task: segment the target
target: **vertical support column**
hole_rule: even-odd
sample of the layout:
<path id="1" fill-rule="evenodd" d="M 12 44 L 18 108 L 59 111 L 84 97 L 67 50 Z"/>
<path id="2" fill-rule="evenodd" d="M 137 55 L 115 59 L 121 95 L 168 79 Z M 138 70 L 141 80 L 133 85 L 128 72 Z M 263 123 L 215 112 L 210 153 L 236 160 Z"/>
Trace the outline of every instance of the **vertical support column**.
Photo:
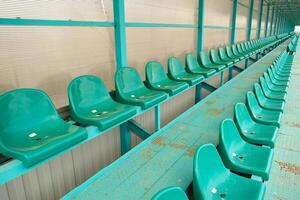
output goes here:
<path id="1" fill-rule="evenodd" d="M 263 8 L 263 0 L 260 0 L 259 3 L 259 16 L 257 26 L 257 39 L 259 39 L 261 34 L 261 24 L 262 20 Z"/>
<path id="2" fill-rule="evenodd" d="M 161 126 L 160 125 L 160 118 L 161 120 L 160 113 L 160 105 L 156 105 L 158 106 L 155 106 L 155 131 L 158 131 L 159 130 Z"/>
<path id="3" fill-rule="evenodd" d="M 197 37 L 198 41 L 197 46 L 197 53 L 201 52 L 203 49 L 203 42 L 204 24 L 204 0 L 198 0 L 198 20 Z M 199 83 L 195 88 L 195 103 L 198 103 L 201 99 L 201 83 Z"/>
<path id="4" fill-rule="evenodd" d="M 231 26 L 231 36 L 230 40 L 231 44 L 234 44 L 236 41 L 236 25 L 237 9 L 237 4 L 238 0 L 233 0 L 232 3 L 232 11 Z"/>
<path id="5" fill-rule="evenodd" d="M 275 35 L 276 34 L 277 26 L 278 14 L 278 10 L 275 11 L 274 20 L 274 25 L 272 35 Z"/>
<path id="6" fill-rule="evenodd" d="M 272 13 L 271 20 L 270 29 L 269 36 L 273 35 L 272 34 L 273 28 L 274 19 L 275 9 L 276 8 L 272 7 Z"/>
<path id="7" fill-rule="evenodd" d="M 115 42 L 116 64 L 118 69 L 122 67 L 128 66 L 127 65 L 126 44 L 126 36 L 125 15 L 125 8 L 124 1 L 122 0 L 113 0 L 114 17 L 114 21 L 115 27 L 114 26 Z M 122 155 L 129 151 L 131 147 L 131 138 L 130 131 L 128 127 L 126 122 L 120 125 L 120 133 L 121 153 Z"/>
<path id="8" fill-rule="evenodd" d="M 115 48 L 116 56 L 117 68 L 121 68 L 122 67 L 127 66 L 127 62 L 126 43 L 126 35 L 125 16 L 125 9 L 124 0 L 113 0 L 114 16 L 115 31 L 114 29 L 115 37 Z"/>
<path id="9" fill-rule="evenodd" d="M 252 28 L 252 24 L 253 12 L 254 0 L 250 0 L 249 2 L 250 2 L 249 8 L 248 21 L 247 37 L 248 42 L 251 38 Z"/>
<path id="10" fill-rule="evenodd" d="M 264 37 L 267 37 L 268 29 L 269 25 L 268 27 L 269 21 L 269 17 L 270 5 L 268 1 L 267 6 L 267 13 L 265 23 L 265 28 Z"/>
<path id="11" fill-rule="evenodd" d="M 247 35 L 246 39 L 247 41 L 251 40 L 252 27 L 252 23 L 253 13 L 254 0 L 249 0 L 250 5 L 249 6 L 248 20 L 247 29 Z M 248 66 L 249 59 L 246 59 L 245 62 L 245 68 L 249 67 Z"/>

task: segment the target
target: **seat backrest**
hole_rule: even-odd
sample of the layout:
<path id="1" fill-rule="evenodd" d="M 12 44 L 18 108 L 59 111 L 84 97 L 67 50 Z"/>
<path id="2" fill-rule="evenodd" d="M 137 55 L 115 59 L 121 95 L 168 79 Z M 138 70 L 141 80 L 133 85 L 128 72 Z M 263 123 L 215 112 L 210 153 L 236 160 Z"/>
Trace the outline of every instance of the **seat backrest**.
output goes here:
<path id="1" fill-rule="evenodd" d="M 209 199 L 213 194 L 212 189 L 218 190 L 214 188 L 219 182 L 220 178 L 222 175 L 230 173 L 228 169 L 226 169 L 215 146 L 212 144 L 205 144 L 198 148 L 194 156 L 194 162 L 193 167 L 194 171 L 193 184 L 194 190 L 193 188 L 194 198 L 197 199 Z"/>
<path id="2" fill-rule="evenodd" d="M 234 57 L 234 55 L 231 48 L 232 47 L 226 46 L 226 52 L 229 57 Z"/>
<path id="3" fill-rule="evenodd" d="M 217 51 L 215 49 L 211 48 L 210 51 L 210 57 L 213 62 L 219 62 L 220 61 Z"/>
<path id="4" fill-rule="evenodd" d="M 233 151 L 235 146 L 240 146 L 240 145 L 245 143 L 243 139 L 241 137 L 239 131 L 236 126 L 233 120 L 231 119 L 226 119 L 221 122 L 220 131 L 220 140 L 219 144 L 220 146 L 220 150 L 222 155 L 226 155 L 227 158 L 231 158 L 232 156 L 232 149 Z M 224 151 L 225 149 L 225 152 L 222 152 Z"/>
<path id="5" fill-rule="evenodd" d="M 248 91 L 246 94 L 246 99 L 247 105 L 251 113 L 251 111 L 253 112 L 262 110 L 261 109 L 261 107 L 260 107 L 254 94 L 252 91 Z"/>
<path id="6" fill-rule="evenodd" d="M 188 200 L 186 193 L 179 187 L 175 186 L 171 186 L 171 187 L 166 188 L 160 191 L 154 196 L 150 199 L 153 200 L 184 200 Z"/>
<path id="7" fill-rule="evenodd" d="M 169 57 L 168 62 L 168 71 L 171 76 L 176 76 L 182 74 L 186 72 L 183 65 L 179 59 L 175 57 L 171 56 L 173 57 Z"/>
<path id="8" fill-rule="evenodd" d="M 123 67 L 119 69 L 118 69 L 115 74 L 115 82 L 116 92 L 121 95 L 124 94 L 129 93 L 138 89 L 144 88 L 145 87 L 141 78 L 136 69 L 132 67 Z"/>
<path id="9" fill-rule="evenodd" d="M 232 51 L 235 55 L 239 55 L 239 51 L 238 53 L 237 48 L 235 44 L 234 43 L 231 47 Z"/>
<path id="10" fill-rule="evenodd" d="M 104 83 L 99 77 L 91 75 L 86 75 L 84 76 L 80 76 L 72 80 L 69 84 L 68 89 L 68 93 L 71 112 L 88 112 L 92 110 L 90 109 L 94 107 L 97 105 L 101 105 L 102 102 L 107 101 L 112 101 L 112 99 Z"/>
<path id="11" fill-rule="evenodd" d="M 224 60 L 225 58 L 226 60 L 227 56 L 224 48 L 221 47 L 218 49 L 219 57 Z"/>
<path id="12" fill-rule="evenodd" d="M 257 99 L 262 100 L 266 99 L 265 98 L 264 94 L 261 87 L 258 83 L 255 83 L 253 87 L 254 92 L 257 98 Z"/>
<path id="13" fill-rule="evenodd" d="M 3 134 L 15 133 L 20 134 L 29 134 L 23 130 L 31 129 L 39 125 L 51 120 L 61 119 L 48 95 L 44 92 L 40 90 L 36 89 L 25 88 L 23 89 L 18 89 L 9 91 L 1 95 L 0 96 L 0 133 L 3 137 L 2 133 Z"/>
<path id="14" fill-rule="evenodd" d="M 261 87 L 264 93 L 264 94 L 268 94 L 269 92 L 269 90 L 265 80 L 263 77 L 260 77 L 259 80 Z"/>
<path id="15" fill-rule="evenodd" d="M 167 75 L 166 74 L 165 70 L 163 66 L 160 62 L 156 61 L 151 61 L 146 64 L 146 68 L 145 72 L 146 80 L 150 85 L 153 84 L 157 83 L 164 80 L 168 79 Z"/>
<path id="16" fill-rule="evenodd" d="M 235 105 L 234 112 L 234 116 L 236 123 L 237 126 L 240 132 L 244 132 L 242 131 L 249 129 L 249 127 L 251 127 L 254 122 L 251 117 L 251 116 L 245 104 L 243 103 L 238 103 Z"/>
<path id="17" fill-rule="evenodd" d="M 203 51 L 201 51 L 198 55 L 198 62 L 202 65 L 204 66 L 212 64 L 212 63 L 207 52 Z"/>
<path id="18" fill-rule="evenodd" d="M 185 58 L 186 64 L 186 65 L 189 71 L 192 72 L 200 68 L 200 66 L 195 56 L 193 55 L 195 54 L 189 53 L 186 54 L 186 60 Z"/>

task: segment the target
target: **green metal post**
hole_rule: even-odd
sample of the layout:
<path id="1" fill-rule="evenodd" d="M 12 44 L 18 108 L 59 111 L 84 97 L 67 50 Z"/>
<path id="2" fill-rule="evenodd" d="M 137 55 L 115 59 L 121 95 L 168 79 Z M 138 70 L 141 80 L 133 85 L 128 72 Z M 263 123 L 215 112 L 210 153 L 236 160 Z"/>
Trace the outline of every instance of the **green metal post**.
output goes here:
<path id="1" fill-rule="evenodd" d="M 204 23 L 204 0 L 199 0 L 198 7 L 198 35 L 197 33 L 198 37 L 198 45 L 197 47 L 198 53 L 202 51 L 203 47 L 203 39 Z"/>
<path id="2" fill-rule="evenodd" d="M 279 14 L 278 10 L 276 10 L 275 19 L 274 24 L 273 31 L 272 35 L 275 35 L 277 30 L 278 14 Z"/>
<path id="3" fill-rule="evenodd" d="M 265 23 L 265 28 L 264 37 L 267 37 L 268 29 L 269 25 L 268 27 L 269 19 L 269 17 L 270 5 L 268 1 L 267 6 L 267 13 Z"/>
<path id="4" fill-rule="evenodd" d="M 201 52 L 203 49 L 203 41 L 204 23 L 204 0 L 199 0 L 198 3 L 198 27 L 197 32 L 198 30 L 197 36 L 198 40 L 197 49 L 197 53 Z M 197 84 L 195 90 L 195 103 L 198 103 L 201 99 L 201 84 Z"/>
<path id="5" fill-rule="evenodd" d="M 251 38 L 252 28 L 252 24 L 253 12 L 254 0 L 250 0 L 249 12 L 248 19 L 248 23 L 247 36 L 247 40 L 250 40 Z"/>
<path id="6" fill-rule="evenodd" d="M 272 7 L 272 13 L 271 20 L 270 29 L 269 36 L 273 35 L 272 34 L 273 28 L 274 19 L 275 9 L 276 8 Z"/>
<path id="7" fill-rule="evenodd" d="M 126 35 L 125 16 L 125 9 L 124 0 L 113 0 L 114 13 L 115 33 L 115 44 L 116 58 L 117 68 L 121 68 L 122 67 L 127 66 L 126 44 Z"/>
<path id="8" fill-rule="evenodd" d="M 234 44 L 236 41 L 236 24 L 237 10 L 237 6 L 238 0 L 233 0 L 232 3 L 232 12 L 231 27 L 231 44 Z"/>
<path id="9" fill-rule="evenodd" d="M 257 39 L 259 39 L 261 34 L 261 24 L 262 20 L 263 8 L 263 0 L 260 0 L 259 3 L 259 16 L 257 26 Z"/>
<path id="10" fill-rule="evenodd" d="M 160 124 L 160 105 L 156 105 L 158 106 L 155 106 L 155 131 L 158 131 L 159 130 L 161 125 Z"/>
<path id="11" fill-rule="evenodd" d="M 114 31 L 115 35 L 115 44 L 116 60 L 117 68 L 119 68 L 127 66 L 126 44 L 126 36 L 125 15 L 125 9 L 124 0 L 113 0 L 114 16 L 114 21 L 115 27 Z M 130 131 L 128 127 L 127 123 L 124 123 L 120 125 L 120 135 L 121 149 L 121 153 L 122 155 L 129 151 L 131 147 L 131 138 Z"/>

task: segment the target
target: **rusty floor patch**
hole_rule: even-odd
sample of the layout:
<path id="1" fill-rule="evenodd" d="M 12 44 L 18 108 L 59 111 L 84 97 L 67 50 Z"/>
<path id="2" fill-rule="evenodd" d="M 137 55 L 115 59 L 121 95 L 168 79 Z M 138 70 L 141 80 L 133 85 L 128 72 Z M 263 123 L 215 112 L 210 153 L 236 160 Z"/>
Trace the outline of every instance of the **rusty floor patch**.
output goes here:
<path id="1" fill-rule="evenodd" d="M 157 138 L 153 141 L 150 143 L 153 144 L 164 146 L 166 145 L 164 142 L 164 138 L 163 137 L 159 137 Z"/>
<path id="2" fill-rule="evenodd" d="M 298 166 L 294 164 L 283 162 L 275 160 L 275 162 L 279 165 L 281 170 L 284 170 L 288 172 L 292 173 L 296 175 L 300 175 L 300 166 Z"/>
<path id="3" fill-rule="evenodd" d="M 212 115 L 214 116 L 218 116 L 223 112 L 221 110 L 217 109 L 208 109 L 207 112 Z"/>

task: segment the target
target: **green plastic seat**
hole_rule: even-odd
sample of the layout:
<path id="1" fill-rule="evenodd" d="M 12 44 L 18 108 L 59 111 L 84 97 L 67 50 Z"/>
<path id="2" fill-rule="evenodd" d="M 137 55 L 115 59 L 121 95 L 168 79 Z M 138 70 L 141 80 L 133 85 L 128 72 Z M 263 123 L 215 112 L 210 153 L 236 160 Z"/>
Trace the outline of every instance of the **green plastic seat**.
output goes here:
<path id="1" fill-rule="evenodd" d="M 244 103 L 237 103 L 235 106 L 234 112 L 234 116 L 236 124 L 239 130 L 241 137 L 246 141 L 253 144 L 262 145 L 268 146 L 272 148 L 275 146 L 276 136 L 278 131 L 278 127 L 255 122 L 250 115 L 249 111 Z"/>
<path id="2" fill-rule="evenodd" d="M 170 57 L 168 60 L 168 73 L 171 79 L 178 81 L 181 81 L 186 82 L 191 86 L 197 85 L 198 84 L 202 82 L 205 78 L 203 75 L 199 74 L 197 74 L 187 73 L 183 65 L 179 59 L 175 57 Z"/>
<path id="3" fill-rule="evenodd" d="M 189 86 L 187 83 L 183 82 L 176 81 L 169 79 L 166 73 L 162 64 L 156 61 L 151 61 L 146 64 L 145 77 L 146 75 L 146 83 L 148 87 L 154 90 L 162 91 L 166 92 L 171 96 L 175 95 L 188 88 Z"/>
<path id="4" fill-rule="evenodd" d="M 232 61 L 222 61 L 220 58 L 218 53 L 215 49 L 211 48 L 210 51 L 210 57 L 211 61 L 215 64 L 222 65 L 230 66 L 234 64 L 233 63 Z"/>
<path id="5" fill-rule="evenodd" d="M 263 183 L 256 180 L 246 178 L 233 173 L 228 169 L 224 165 L 219 155 L 217 150 L 213 144 L 205 144 L 200 147 L 197 150 L 194 157 L 194 164 L 193 187 L 194 200 L 220 200 L 225 199 L 238 200 L 242 198 L 244 200 L 262 200 L 264 196 L 265 190 L 265 186 Z"/>
<path id="6" fill-rule="evenodd" d="M 238 52 L 237 48 L 235 44 L 234 43 L 231 47 L 232 51 L 234 55 L 239 57 L 239 58 L 243 60 L 244 58 L 245 60 L 246 56 Z"/>
<path id="7" fill-rule="evenodd" d="M 260 106 L 266 109 L 271 110 L 279 111 L 283 112 L 284 102 L 283 100 L 272 99 L 268 99 L 264 94 L 261 87 L 258 83 L 255 83 L 253 87 L 253 90 L 258 101 Z"/>
<path id="8" fill-rule="evenodd" d="M 234 59 L 238 59 L 239 61 L 243 59 L 235 55 L 234 54 L 231 47 L 227 46 L 225 47 L 226 49 L 226 53 L 229 58 Z"/>
<path id="9" fill-rule="evenodd" d="M 143 109 L 147 109 L 160 103 L 166 99 L 168 98 L 168 97 L 167 93 L 153 90 L 146 88 L 138 73 L 136 69 L 131 67 L 123 67 L 119 69 L 118 69 L 115 74 L 115 79 L 116 97 L 118 101 L 122 103 L 134 105 L 143 107 L 141 108 Z"/>
<path id="10" fill-rule="evenodd" d="M 218 50 L 218 53 L 221 60 L 225 62 L 231 62 L 236 63 L 240 60 L 237 58 L 230 58 L 229 55 L 228 57 L 224 48 L 220 47 Z"/>
<path id="11" fill-rule="evenodd" d="M 270 78 L 266 72 L 265 71 L 263 76 L 269 89 L 272 91 L 278 92 L 287 93 L 287 86 L 279 86 L 272 83 Z"/>
<path id="12" fill-rule="evenodd" d="M 84 125 L 92 125 L 97 126 L 100 130 L 104 130 L 133 117 L 136 113 L 136 107 L 118 103 L 112 99 L 106 87 L 101 79 L 96 76 L 87 75 L 85 76 L 80 76 L 71 81 L 68 87 L 68 91 L 69 101 L 71 113 L 71 118 L 75 121 L 80 123 Z"/>
<path id="13" fill-rule="evenodd" d="M 246 57 L 250 57 L 251 54 L 247 52 L 244 52 L 242 48 L 241 43 L 237 43 L 236 46 L 237 50 L 240 54 L 245 56 Z"/>
<path id="14" fill-rule="evenodd" d="M 88 137 L 86 129 L 66 122 L 60 117 L 47 94 L 40 90 L 27 88 L 29 89 L 18 89 L 6 92 L 0 96 L 0 105 L 1 109 L 0 116 L 0 152 L 6 156 L 21 160 L 26 167 L 30 167 L 35 164 L 78 143 Z"/>
<path id="15" fill-rule="evenodd" d="M 260 84 L 263 91 L 266 97 L 270 99 L 276 99 L 280 100 L 285 101 L 286 93 L 271 91 L 268 87 L 265 81 L 264 77 L 260 77 Z"/>
<path id="16" fill-rule="evenodd" d="M 201 51 L 198 55 L 198 60 L 199 64 L 205 68 L 209 69 L 213 69 L 219 71 L 221 71 L 225 69 L 226 67 L 226 65 L 213 64 L 209 57 L 209 56 L 205 51 Z"/>
<path id="17" fill-rule="evenodd" d="M 153 200 L 188 200 L 188 198 L 185 192 L 179 187 L 173 186 L 175 187 L 169 187 L 164 189 L 160 191 L 154 196 L 150 199 Z"/>
<path id="18" fill-rule="evenodd" d="M 275 66 L 277 65 L 273 65 L 272 67 L 271 65 L 271 68 L 276 75 L 280 77 L 286 78 L 290 78 L 291 72 L 289 71 L 282 71 Z"/>
<path id="19" fill-rule="evenodd" d="M 185 62 L 186 60 L 187 71 L 191 73 L 198 74 L 200 74 L 206 77 L 209 77 L 215 74 L 216 72 L 216 70 L 214 69 L 208 69 L 200 66 L 195 56 L 191 53 L 187 53 Z"/>
<path id="20" fill-rule="evenodd" d="M 289 78 L 286 78 L 278 76 L 274 74 L 273 70 L 270 69 L 272 68 L 268 68 L 267 70 L 269 74 L 269 75 L 272 79 L 274 82 L 276 80 L 281 82 L 287 85 L 289 84 Z"/>
<path id="21" fill-rule="evenodd" d="M 279 127 L 280 127 L 280 120 L 282 116 L 282 112 L 264 109 L 260 106 L 253 92 L 249 91 L 248 91 L 246 95 L 246 98 L 247 106 L 252 117 L 257 122 L 269 125 L 273 125 Z"/>
<path id="22" fill-rule="evenodd" d="M 276 79 L 271 75 L 270 75 L 268 71 L 264 73 L 264 76 L 266 76 L 274 86 L 278 86 L 279 88 L 281 87 L 286 89 L 288 86 L 288 81 L 281 81 Z"/>
<path id="23" fill-rule="evenodd" d="M 232 119 L 226 119 L 222 121 L 220 129 L 220 140 L 218 148 L 223 161 L 226 167 L 236 172 L 252 175 L 260 176 L 264 180 L 269 180 L 269 174 L 272 162 L 273 155 L 273 151 L 271 148 L 263 146 L 259 146 L 248 143 L 242 139 L 236 126 Z"/>

